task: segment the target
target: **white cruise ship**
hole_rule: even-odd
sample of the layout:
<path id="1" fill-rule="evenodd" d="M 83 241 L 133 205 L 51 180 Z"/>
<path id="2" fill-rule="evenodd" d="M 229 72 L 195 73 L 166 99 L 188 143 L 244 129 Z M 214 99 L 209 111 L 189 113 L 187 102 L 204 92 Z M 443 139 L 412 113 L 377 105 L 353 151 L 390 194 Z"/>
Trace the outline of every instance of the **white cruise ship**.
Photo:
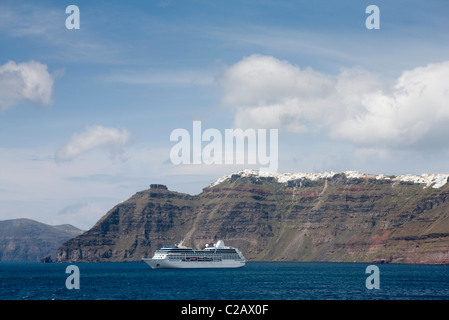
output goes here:
<path id="1" fill-rule="evenodd" d="M 202 250 L 195 250 L 191 248 L 184 247 L 181 242 L 179 245 L 175 246 L 164 247 L 155 252 L 154 256 L 151 258 L 143 258 L 142 260 L 154 269 L 161 268 L 235 268 L 244 267 L 246 260 L 241 252 L 237 248 L 225 246 L 223 241 L 219 240 L 215 245 L 208 245 Z"/>

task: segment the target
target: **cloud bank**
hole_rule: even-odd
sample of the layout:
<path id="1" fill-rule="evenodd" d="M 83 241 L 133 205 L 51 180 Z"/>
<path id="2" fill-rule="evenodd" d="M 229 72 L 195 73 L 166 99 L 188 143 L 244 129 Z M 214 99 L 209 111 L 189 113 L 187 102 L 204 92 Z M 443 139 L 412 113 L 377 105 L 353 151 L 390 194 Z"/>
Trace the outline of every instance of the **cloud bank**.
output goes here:
<path id="1" fill-rule="evenodd" d="M 73 134 L 70 140 L 57 151 L 55 157 L 56 161 L 70 161 L 83 154 L 95 149 L 101 149 L 108 150 L 113 155 L 121 153 L 124 147 L 130 142 L 131 136 L 130 132 L 126 129 L 119 129 L 111 127 L 105 127 L 98 125 L 96 126 L 89 126 L 82 132 Z"/>
<path id="2" fill-rule="evenodd" d="M 2 111 L 9 109 L 24 101 L 27 101 L 44 105 L 49 105 L 51 102 L 53 94 L 53 88 L 54 80 L 52 76 L 48 73 L 46 65 L 35 61 L 26 62 L 17 64 L 15 61 L 10 61 L 0 66 L 0 107 Z"/>
<path id="3" fill-rule="evenodd" d="M 282 61 L 271 56 L 253 55 L 243 59 L 225 70 L 218 82 L 223 93 L 222 104 L 234 111 L 234 126 L 244 128 L 277 128 L 291 132 L 300 133 L 323 130 L 329 138 L 350 143 L 360 148 L 417 148 L 435 141 L 435 138 L 449 134 L 449 61 L 435 63 L 405 71 L 396 79 L 382 79 L 379 75 L 360 68 L 345 69 L 336 75 L 330 75 L 307 68 L 303 69 L 286 61 Z"/>

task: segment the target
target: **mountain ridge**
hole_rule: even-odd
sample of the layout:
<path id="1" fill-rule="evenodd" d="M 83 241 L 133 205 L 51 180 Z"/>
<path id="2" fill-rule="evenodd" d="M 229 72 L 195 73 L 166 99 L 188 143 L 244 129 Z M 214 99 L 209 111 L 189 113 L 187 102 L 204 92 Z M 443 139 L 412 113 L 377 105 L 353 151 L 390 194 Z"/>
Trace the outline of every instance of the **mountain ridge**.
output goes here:
<path id="1" fill-rule="evenodd" d="M 26 218 L 4 220 L 0 221 L 0 261 L 38 261 L 46 257 L 52 256 L 55 259 L 57 249 L 67 240 L 76 236 L 83 232 L 83 231 L 69 224 L 55 225 L 50 225 Z"/>
<path id="2" fill-rule="evenodd" d="M 251 170 L 245 170 L 221 178 L 203 189 L 202 193 L 195 195 L 180 193 L 151 185 L 149 189 L 138 192 L 129 199 L 115 206 L 87 232 L 64 243 L 59 249 L 57 255 L 57 261 L 138 261 L 143 257 L 150 256 L 163 245 L 172 245 L 184 239 L 186 245 L 199 248 L 212 241 L 222 239 L 228 244 L 238 247 L 249 260 L 370 262 L 401 263 L 449 263 L 449 188 L 447 175 L 397 176 L 381 176 L 360 174 L 355 172 L 320 174 L 277 175 Z"/>

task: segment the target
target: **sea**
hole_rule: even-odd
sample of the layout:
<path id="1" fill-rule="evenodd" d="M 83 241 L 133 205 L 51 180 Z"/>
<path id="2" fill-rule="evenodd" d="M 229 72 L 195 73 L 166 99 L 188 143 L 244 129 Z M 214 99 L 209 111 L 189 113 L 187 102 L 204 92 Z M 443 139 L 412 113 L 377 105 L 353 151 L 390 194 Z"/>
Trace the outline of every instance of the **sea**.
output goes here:
<path id="1" fill-rule="evenodd" d="M 0 300 L 141 300 L 168 301 L 172 300 L 193 301 L 220 300 L 232 301 L 303 300 L 449 300 L 449 266 L 433 265 L 382 264 L 374 265 L 361 263 L 295 262 L 247 262 L 243 268 L 233 269 L 152 269 L 143 262 L 101 263 L 45 263 L 23 262 L 0 262 Z"/>

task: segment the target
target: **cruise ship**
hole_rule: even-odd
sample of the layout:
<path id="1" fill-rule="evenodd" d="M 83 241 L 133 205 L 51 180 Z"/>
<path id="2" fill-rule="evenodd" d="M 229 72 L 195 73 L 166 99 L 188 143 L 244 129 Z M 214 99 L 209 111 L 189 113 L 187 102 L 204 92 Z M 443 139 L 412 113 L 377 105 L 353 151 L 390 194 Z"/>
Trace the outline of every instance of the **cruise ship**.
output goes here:
<path id="1" fill-rule="evenodd" d="M 216 244 L 207 245 L 203 250 L 196 250 L 183 246 L 183 241 L 179 244 L 175 246 L 169 246 L 163 247 L 156 252 L 152 258 L 143 258 L 141 259 L 153 269 L 164 268 L 235 268 L 244 267 L 246 260 L 241 252 L 237 248 L 225 246 L 223 241 L 219 240 Z"/>

